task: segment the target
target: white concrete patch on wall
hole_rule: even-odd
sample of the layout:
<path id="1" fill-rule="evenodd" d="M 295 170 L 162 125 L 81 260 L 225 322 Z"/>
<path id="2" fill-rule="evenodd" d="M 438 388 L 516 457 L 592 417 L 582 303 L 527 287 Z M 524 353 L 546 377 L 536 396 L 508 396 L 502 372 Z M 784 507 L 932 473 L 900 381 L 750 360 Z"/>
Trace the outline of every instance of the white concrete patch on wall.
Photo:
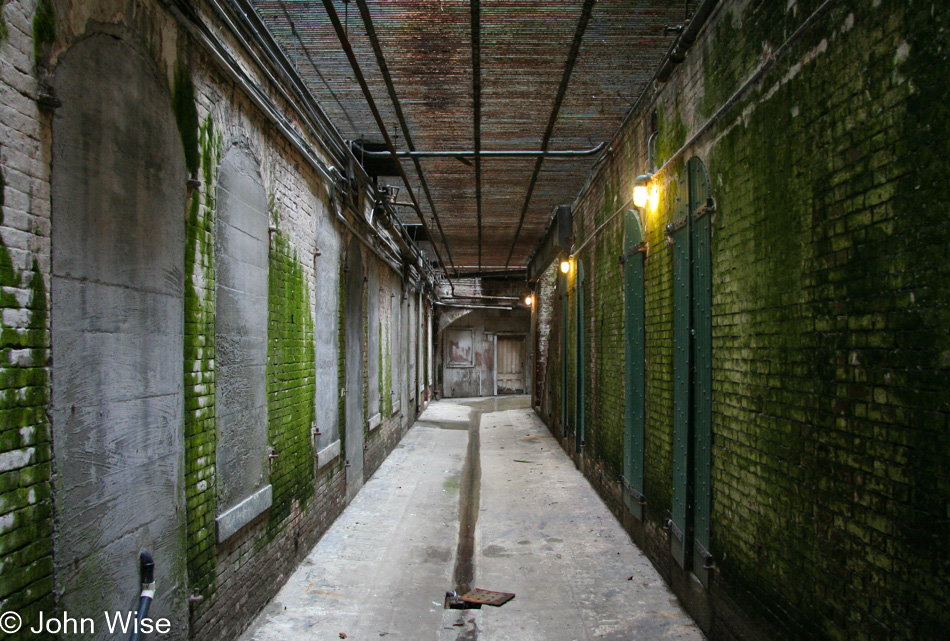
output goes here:
<path id="1" fill-rule="evenodd" d="M 218 543 L 224 541 L 233 535 L 256 518 L 271 506 L 273 502 L 273 491 L 271 485 L 267 485 L 235 506 L 223 513 L 215 519 Z"/>

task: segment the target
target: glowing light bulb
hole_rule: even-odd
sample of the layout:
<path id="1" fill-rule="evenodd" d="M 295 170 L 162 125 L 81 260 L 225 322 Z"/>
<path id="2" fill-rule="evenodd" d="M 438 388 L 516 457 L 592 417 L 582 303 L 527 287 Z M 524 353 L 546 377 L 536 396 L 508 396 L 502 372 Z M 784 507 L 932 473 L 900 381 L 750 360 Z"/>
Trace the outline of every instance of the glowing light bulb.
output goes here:
<path id="1" fill-rule="evenodd" d="M 524 299 L 525 304 L 530 306 L 533 302 L 534 301 L 533 296 L 529 295 Z"/>
<path id="2" fill-rule="evenodd" d="M 560 264 L 560 268 L 561 272 L 565 274 L 569 273 L 570 269 L 570 262 L 567 260 L 563 260 Z"/>
<path id="3" fill-rule="evenodd" d="M 636 207 L 643 208 L 647 204 L 649 196 L 647 186 L 645 185 L 636 185 L 633 194 L 633 201 Z"/>

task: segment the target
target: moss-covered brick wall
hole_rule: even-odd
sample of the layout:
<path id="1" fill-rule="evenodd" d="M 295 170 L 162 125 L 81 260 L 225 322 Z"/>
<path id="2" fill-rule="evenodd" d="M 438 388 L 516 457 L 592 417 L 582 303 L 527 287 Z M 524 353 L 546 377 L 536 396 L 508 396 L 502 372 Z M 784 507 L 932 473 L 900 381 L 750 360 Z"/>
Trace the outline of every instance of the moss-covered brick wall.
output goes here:
<path id="1" fill-rule="evenodd" d="M 189 584 L 200 593 L 210 596 L 215 576 L 215 520 L 217 504 L 215 482 L 216 442 L 215 412 L 214 245 L 216 174 L 221 151 L 221 135 L 216 132 L 213 120 L 209 115 L 192 141 L 190 137 L 190 128 L 183 124 L 196 119 L 194 93 L 189 76 L 178 72 L 173 94 L 179 128 L 186 150 L 193 144 L 195 152 L 200 154 L 201 187 L 194 186 L 189 195 L 186 228 L 185 271 L 186 276 L 184 337 L 185 445 L 185 481 L 188 555 L 187 566 Z M 182 99 L 189 94 L 192 100 Z"/>
<path id="2" fill-rule="evenodd" d="M 40 611 L 51 611 L 54 605 L 53 595 L 51 470 L 52 452 L 49 423 L 46 413 L 49 397 L 49 351 L 48 300 L 43 276 L 34 258 L 26 271 L 15 265 L 8 248 L 0 237 L 0 381 L 0 569 L 0 600 L 4 611 L 17 611 L 25 621 L 35 621 Z M 6 182 L 0 173 L 0 228 L 5 224 L 5 200 Z M 25 630 L 7 637 L 11 639 L 29 638 L 30 634 Z"/>
<path id="3" fill-rule="evenodd" d="M 722 1 L 689 54 L 655 95 L 648 96 L 614 144 L 615 150 L 575 202 L 575 245 L 587 271 L 590 301 L 587 447 L 580 465 L 713 639 L 937 639 L 950 627 L 950 474 L 950 259 L 950 205 L 945 176 L 950 175 L 950 115 L 942 77 L 950 59 L 950 15 L 935 2 L 776 1 Z M 696 155 L 706 164 L 716 209 L 712 222 L 713 400 L 711 544 L 715 569 L 705 589 L 672 561 L 665 524 L 672 502 L 673 328 L 672 259 L 664 228 L 684 213 L 678 198 L 686 162 Z M 610 217 L 629 205 L 634 177 L 658 167 L 659 207 L 645 211 L 646 412 L 645 467 L 646 518 L 641 524 L 625 513 L 619 483 L 623 430 L 622 327 L 621 217 Z M 565 401 L 573 413 L 574 356 L 551 353 L 548 377 L 569 368 L 569 399 L 560 398 L 560 378 L 549 381 L 554 419 Z M 551 344 L 557 346 L 565 329 L 573 352 L 575 319 L 562 328 L 558 299 L 552 303 Z M 654 122 L 657 130 L 655 166 L 651 166 L 646 139 Z"/>
<path id="4" fill-rule="evenodd" d="M 303 510 L 314 492 L 314 453 L 311 429 L 315 420 L 315 374 L 313 330 L 308 282 L 303 273 L 302 267 L 284 234 L 279 230 L 272 235 L 269 266 L 267 391 L 268 403 L 268 440 L 276 456 L 272 461 L 270 476 L 274 500 L 269 516 L 270 529 L 275 533 L 290 513 L 293 501 Z"/>

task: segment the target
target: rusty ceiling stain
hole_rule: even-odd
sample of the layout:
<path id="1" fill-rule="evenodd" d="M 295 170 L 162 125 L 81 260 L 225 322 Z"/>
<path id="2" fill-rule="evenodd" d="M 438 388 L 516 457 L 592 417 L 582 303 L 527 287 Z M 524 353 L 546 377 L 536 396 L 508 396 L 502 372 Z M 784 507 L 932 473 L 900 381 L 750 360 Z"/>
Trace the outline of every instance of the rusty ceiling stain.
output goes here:
<path id="1" fill-rule="evenodd" d="M 481 150 L 540 150 L 554 112 L 547 149 L 585 149 L 610 140 L 653 75 L 676 35 L 667 28 L 681 24 L 696 2 L 670 2 L 663 0 L 462 0 L 365 0 L 365 6 L 415 149 L 429 151 L 476 149 L 473 45 L 478 45 L 480 114 L 479 139 Z M 572 202 L 597 158 L 545 159 L 537 167 L 535 158 L 482 158 L 479 162 L 481 205 L 478 216 L 475 162 L 449 158 L 400 159 L 431 230 L 443 229 L 434 239 L 450 267 L 523 268 L 537 246 L 556 206 Z M 251 0 L 262 19 L 341 134 L 347 139 L 383 142 L 380 133 L 321 0 Z M 333 0 L 362 72 L 398 151 L 407 150 L 406 141 L 357 2 Z M 576 58 L 572 70 L 567 62 L 576 37 Z M 380 178 L 381 182 L 403 186 L 399 178 Z M 435 211 L 423 195 L 428 186 Z M 555 101 L 566 77 L 561 104 Z M 407 208 L 404 220 L 414 223 Z M 586 3 L 590 19 L 583 21 Z"/>

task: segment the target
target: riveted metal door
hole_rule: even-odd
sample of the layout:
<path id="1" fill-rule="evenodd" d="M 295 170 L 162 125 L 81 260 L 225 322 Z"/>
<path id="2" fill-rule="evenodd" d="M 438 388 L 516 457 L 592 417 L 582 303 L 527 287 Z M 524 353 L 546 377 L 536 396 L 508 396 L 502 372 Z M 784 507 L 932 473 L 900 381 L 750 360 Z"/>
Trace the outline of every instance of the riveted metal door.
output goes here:
<path id="1" fill-rule="evenodd" d="M 517 394 L 524 393 L 524 336 L 497 336 L 497 359 L 496 364 L 497 394 Z"/>
<path id="2" fill-rule="evenodd" d="M 692 487 L 691 450 L 692 446 L 690 409 L 692 388 L 690 376 L 691 346 L 691 313 L 690 304 L 691 288 L 689 228 L 688 219 L 675 224 L 679 226 L 672 231 L 673 277 L 673 333 L 674 345 L 673 364 L 674 368 L 673 463 L 673 494 L 671 528 L 672 532 L 671 547 L 674 558 L 681 567 L 687 567 L 691 547 L 691 493 Z"/>
<path id="3" fill-rule="evenodd" d="M 576 323 L 576 358 L 575 379 L 576 385 L 575 408 L 575 452 L 581 452 L 584 446 L 585 432 L 585 386 L 586 356 L 584 346 L 585 329 L 584 316 L 585 312 L 584 299 L 584 270 L 583 261 L 578 259 L 576 263 L 577 267 L 575 291 L 576 309 L 577 318 Z"/>
<path id="4" fill-rule="evenodd" d="M 691 221 L 692 275 L 691 308 L 693 336 L 692 354 L 693 366 L 692 386 L 693 424 L 693 548 L 693 572 L 704 584 L 708 584 L 708 567 L 711 556 L 710 551 L 712 404 L 712 322 L 711 223 L 707 201 L 710 195 L 705 168 L 697 157 L 688 162 Z"/>
<path id="5" fill-rule="evenodd" d="M 624 502 L 635 518 L 642 519 L 642 507 L 641 502 L 644 498 L 644 448 L 645 386 L 644 281 L 644 267 L 645 255 L 642 245 L 642 231 L 637 212 L 629 209 L 624 215 L 625 237 L 623 258 L 624 270 L 625 340 L 625 409 L 624 462 L 622 479 Z"/>
<path id="6" fill-rule="evenodd" d="M 561 273 L 560 278 L 559 294 L 561 301 L 561 320 L 560 327 L 561 341 L 560 364 L 561 385 L 560 390 L 561 428 L 563 437 L 568 428 L 568 388 L 569 384 L 568 371 L 569 340 L 568 335 L 569 311 L 568 288 L 568 275 Z"/>

